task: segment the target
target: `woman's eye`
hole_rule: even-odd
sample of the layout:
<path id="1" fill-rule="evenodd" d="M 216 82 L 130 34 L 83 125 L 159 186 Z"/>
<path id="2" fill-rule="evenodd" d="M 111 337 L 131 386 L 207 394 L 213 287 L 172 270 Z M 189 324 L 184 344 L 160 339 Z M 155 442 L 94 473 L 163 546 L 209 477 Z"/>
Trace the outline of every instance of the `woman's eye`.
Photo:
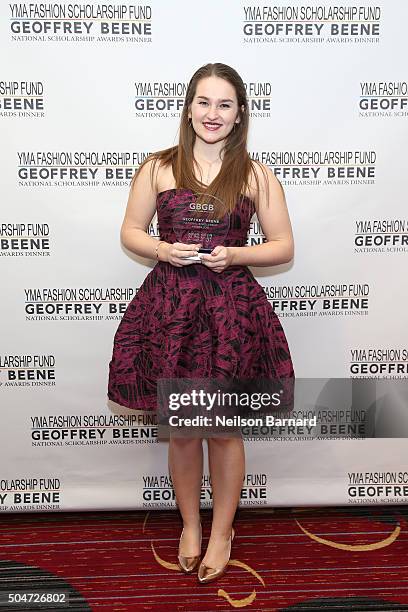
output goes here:
<path id="1" fill-rule="evenodd" d="M 220 105 L 226 108 L 230 108 L 231 107 L 227 104 L 223 103 Z M 200 101 L 197 103 L 202 104 L 207 104 L 207 102 L 205 101 Z"/>

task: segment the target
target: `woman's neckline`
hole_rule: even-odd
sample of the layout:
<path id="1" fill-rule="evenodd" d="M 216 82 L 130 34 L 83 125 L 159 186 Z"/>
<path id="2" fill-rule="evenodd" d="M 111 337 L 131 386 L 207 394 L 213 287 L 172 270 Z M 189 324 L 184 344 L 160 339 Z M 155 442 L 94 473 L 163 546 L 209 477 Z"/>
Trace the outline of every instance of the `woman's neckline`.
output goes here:
<path id="1" fill-rule="evenodd" d="M 174 191 L 189 191 L 192 193 L 194 192 L 189 188 L 170 188 L 161 191 L 157 193 L 156 199 L 157 199 L 162 195 L 169 192 Z M 252 202 L 255 207 L 255 203 L 253 199 L 248 196 L 241 194 L 243 198 L 248 200 Z"/>

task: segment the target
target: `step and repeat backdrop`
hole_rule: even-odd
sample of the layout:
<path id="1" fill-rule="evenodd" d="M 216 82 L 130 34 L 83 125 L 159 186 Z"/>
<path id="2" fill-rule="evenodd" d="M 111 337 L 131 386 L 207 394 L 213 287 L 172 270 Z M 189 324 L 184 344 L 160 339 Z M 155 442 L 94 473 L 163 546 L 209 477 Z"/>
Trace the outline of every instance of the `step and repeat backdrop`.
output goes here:
<path id="1" fill-rule="evenodd" d="M 0 9 L 1 248 L 0 445 L 0 509 L 5 512 L 176 507 L 167 464 L 168 443 L 158 440 L 155 414 L 123 408 L 107 400 L 107 376 L 115 332 L 127 305 L 155 262 L 137 257 L 120 245 L 120 230 L 132 175 L 149 153 L 178 143 L 179 121 L 188 82 L 197 67 L 216 61 L 234 66 L 246 84 L 251 115 L 249 149 L 251 156 L 272 168 L 285 190 L 297 247 L 293 263 L 275 268 L 251 268 L 284 326 L 298 378 L 407 378 L 407 144 L 408 93 L 406 68 L 408 7 L 404 0 L 369 2 L 228 2 L 221 15 L 219 2 L 208 0 L 198 11 L 186 0 L 142 4 L 82 2 L 2 3 Z M 320 418 L 318 433 L 308 439 L 282 430 L 280 435 L 245 442 L 247 467 L 240 506 L 260 506 L 408 503 L 408 445 L 406 437 L 354 439 L 347 432 L 362 416 L 351 411 L 342 427 L 330 412 Z M 260 244 L 264 236 L 254 215 L 247 245 Z M 202 507 L 212 506 L 207 465 L 202 487 Z M 159 236 L 156 217 L 150 225 L 151 236 Z M 327 428 L 338 439 L 323 439 Z"/>

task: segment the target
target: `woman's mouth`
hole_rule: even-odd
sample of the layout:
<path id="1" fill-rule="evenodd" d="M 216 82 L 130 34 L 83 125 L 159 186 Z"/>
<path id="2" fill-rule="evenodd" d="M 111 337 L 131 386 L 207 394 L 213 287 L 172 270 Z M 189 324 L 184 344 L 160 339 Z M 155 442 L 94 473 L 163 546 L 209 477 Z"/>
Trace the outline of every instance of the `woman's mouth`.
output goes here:
<path id="1" fill-rule="evenodd" d="M 207 130 L 211 131 L 215 131 L 221 127 L 221 124 L 214 123 L 208 122 L 203 123 L 203 124 Z"/>

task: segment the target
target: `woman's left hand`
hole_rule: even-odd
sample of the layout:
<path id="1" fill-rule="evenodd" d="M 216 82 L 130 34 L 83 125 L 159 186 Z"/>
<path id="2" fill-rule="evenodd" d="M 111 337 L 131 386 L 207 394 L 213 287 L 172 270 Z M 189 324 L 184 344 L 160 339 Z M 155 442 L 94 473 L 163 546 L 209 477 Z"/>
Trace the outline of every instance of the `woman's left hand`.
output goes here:
<path id="1" fill-rule="evenodd" d="M 232 264 L 233 257 L 231 249 L 221 245 L 217 245 L 213 250 L 211 254 L 203 254 L 201 257 L 201 263 L 211 269 L 215 272 L 219 273 L 223 271 Z"/>

